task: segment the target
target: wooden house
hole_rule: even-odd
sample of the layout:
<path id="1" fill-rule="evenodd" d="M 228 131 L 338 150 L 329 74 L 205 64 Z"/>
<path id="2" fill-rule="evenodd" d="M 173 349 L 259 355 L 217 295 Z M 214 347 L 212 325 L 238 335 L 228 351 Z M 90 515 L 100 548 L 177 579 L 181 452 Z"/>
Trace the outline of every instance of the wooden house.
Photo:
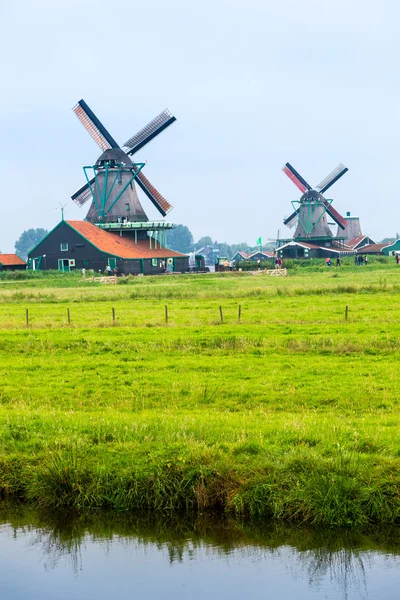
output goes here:
<path id="1" fill-rule="evenodd" d="M 16 254 L 0 254 L 0 271 L 6 271 L 25 270 L 28 264 Z"/>
<path id="2" fill-rule="evenodd" d="M 232 258 L 232 259 L 236 264 L 241 262 L 249 260 L 249 255 L 243 251 L 239 251 L 237 252 L 236 252 Z"/>
<path id="3" fill-rule="evenodd" d="M 375 241 L 367 235 L 360 235 L 345 241 L 345 245 L 350 249 L 355 251 L 359 251 L 360 250 L 365 246 L 370 245 L 374 245 Z"/>
<path id="4" fill-rule="evenodd" d="M 392 242 L 392 243 L 385 244 L 381 251 L 384 255 L 391 256 L 395 256 L 400 253 L 400 239 L 396 239 L 398 240 Z"/>
<path id="5" fill-rule="evenodd" d="M 119 274 L 157 274 L 165 272 L 184 272 L 189 269 L 188 256 L 168 249 L 160 244 L 155 238 L 148 236 L 147 231 L 141 231 L 139 235 L 123 235 L 122 229 L 115 233 L 103 229 L 87 221 L 62 221 L 49 233 L 29 252 L 28 261 L 29 268 L 36 269 L 69 271 L 75 269 L 85 269 L 103 273 L 108 266 Z"/>
<path id="6" fill-rule="evenodd" d="M 361 247 L 356 250 L 357 254 L 379 255 L 386 254 L 388 253 L 385 251 L 388 246 L 387 244 L 381 244 L 371 243 L 373 244 L 368 244 Z"/>
<path id="7" fill-rule="evenodd" d="M 253 261 L 261 260 L 261 261 L 274 259 L 274 254 L 269 252 L 266 252 L 258 251 L 253 253 L 248 256 L 248 260 Z"/>

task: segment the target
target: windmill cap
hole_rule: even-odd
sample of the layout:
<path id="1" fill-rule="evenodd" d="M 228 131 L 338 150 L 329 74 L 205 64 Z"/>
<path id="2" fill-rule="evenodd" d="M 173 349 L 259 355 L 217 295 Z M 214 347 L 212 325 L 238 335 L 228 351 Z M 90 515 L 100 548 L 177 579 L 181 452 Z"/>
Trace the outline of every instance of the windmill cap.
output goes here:
<path id="1" fill-rule="evenodd" d="M 102 155 L 98 158 L 96 162 L 96 167 L 102 163 L 110 161 L 114 161 L 117 163 L 124 163 L 128 167 L 132 167 L 132 162 L 129 156 L 120 148 L 111 148 L 104 151 Z"/>
<path id="2" fill-rule="evenodd" d="M 304 200 L 309 199 L 323 201 L 324 199 L 324 197 L 318 191 L 314 190 L 308 190 L 302 195 L 300 200 Z"/>

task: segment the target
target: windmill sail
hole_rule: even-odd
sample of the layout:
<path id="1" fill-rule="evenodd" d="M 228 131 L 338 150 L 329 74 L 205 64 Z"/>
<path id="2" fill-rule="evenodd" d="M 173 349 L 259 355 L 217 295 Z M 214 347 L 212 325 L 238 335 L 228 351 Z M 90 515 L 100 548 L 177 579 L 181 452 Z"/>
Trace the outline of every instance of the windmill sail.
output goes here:
<path id="1" fill-rule="evenodd" d="M 112 148 L 117 148 L 119 147 L 117 143 L 89 107 L 84 100 L 80 100 L 73 109 L 76 116 L 102 151 Z"/>
<path id="2" fill-rule="evenodd" d="M 322 195 L 326 191 L 340 178 L 348 171 L 348 167 L 347 169 L 341 162 L 329 175 L 316 186 L 316 188 Z"/>
<path id="3" fill-rule="evenodd" d="M 165 216 L 173 207 L 149 181 L 143 174 L 144 173 L 140 172 L 136 175 L 135 181 L 140 187 L 163 216 Z M 132 168 L 136 171 L 135 167 Z"/>
<path id="4" fill-rule="evenodd" d="M 291 163 L 286 163 L 282 169 L 285 174 L 289 177 L 302 193 L 306 193 L 306 190 L 311 190 L 311 186 L 307 182 L 290 164 Z"/>
<path id="5" fill-rule="evenodd" d="M 298 222 L 299 214 L 300 209 L 298 207 L 298 209 L 294 211 L 291 215 L 284 220 L 284 225 L 288 226 L 289 228 L 293 228 L 297 223 Z"/>
<path id="6" fill-rule="evenodd" d="M 148 143 L 177 119 L 166 109 L 163 111 L 143 128 L 133 136 L 126 141 L 123 145 L 124 150 L 129 154 L 132 155 Z"/>
<path id="7" fill-rule="evenodd" d="M 71 196 L 72 200 L 80 207 L 84 205 L 88 200 L 92 198 L 92 195 L 90 187 L 94 184 L 96 178 L 92 178 L 90 181 L 90 186 L 88 183 L 77 191 L 76 193 Z"/>
<path id="8" fill-rule="evenodd" d="M 326 208 L 326 211 L 342 230 L 344 230 L 348 224 L 348 221 L 334 208 L 332 206 L 325 198 L 323 202 Z"/>

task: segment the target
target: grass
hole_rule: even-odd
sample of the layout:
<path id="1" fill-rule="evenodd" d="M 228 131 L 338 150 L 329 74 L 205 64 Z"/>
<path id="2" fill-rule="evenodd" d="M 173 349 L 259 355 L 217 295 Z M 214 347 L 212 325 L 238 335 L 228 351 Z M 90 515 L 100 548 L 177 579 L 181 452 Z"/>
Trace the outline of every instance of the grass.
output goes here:
<path id="1" fill-rule="evenodd" d="M 6 281 L 0 287 L 0 354 L 3 374 L 0 395 L 0 497 L 47 507 L 119 510 L 221 510 L 227 513 L 317 525 L 352 526 L 400 522 L 399 349 L 400 342 L 399 269 L 378 264 L 369 267 L 295 271 L 286 279 L 236 274 L 173 277 L 129 278 L 126 285 L 104 286 L 69 278 L 75 284 L 64 287 L 40 280 L 42 287 L 29 287 L 32 282 Z M 219 305 L 223 306 L 225 324 L 219 322 Z M 25 308 L 30 313 L 30 326 L 25 326 Z M 111 307 L 116 309 L 117 323 L 111 320 Z M 164 316 L 165 303 L 169 308 L 168 326 Z M 242 307 L 242 321 L 237 321 L 239 303 Z M 71 326 L 67 324 L 66 309 L 70 308 Z M 345 320 L 345 305 L 349 305 L 349 320 Z"/>

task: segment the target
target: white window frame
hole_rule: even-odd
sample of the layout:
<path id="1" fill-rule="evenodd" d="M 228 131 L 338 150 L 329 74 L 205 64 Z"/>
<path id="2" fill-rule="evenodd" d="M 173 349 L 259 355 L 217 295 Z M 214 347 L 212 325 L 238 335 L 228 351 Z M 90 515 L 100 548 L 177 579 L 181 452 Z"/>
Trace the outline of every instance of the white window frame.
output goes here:
<path id="1" fill-rule="evenodd" d="M 64 242 L 66 241 L 60 243 L 60 251 L 68 251 L 69 247 L 68 249 L 68 242 Z"/>

